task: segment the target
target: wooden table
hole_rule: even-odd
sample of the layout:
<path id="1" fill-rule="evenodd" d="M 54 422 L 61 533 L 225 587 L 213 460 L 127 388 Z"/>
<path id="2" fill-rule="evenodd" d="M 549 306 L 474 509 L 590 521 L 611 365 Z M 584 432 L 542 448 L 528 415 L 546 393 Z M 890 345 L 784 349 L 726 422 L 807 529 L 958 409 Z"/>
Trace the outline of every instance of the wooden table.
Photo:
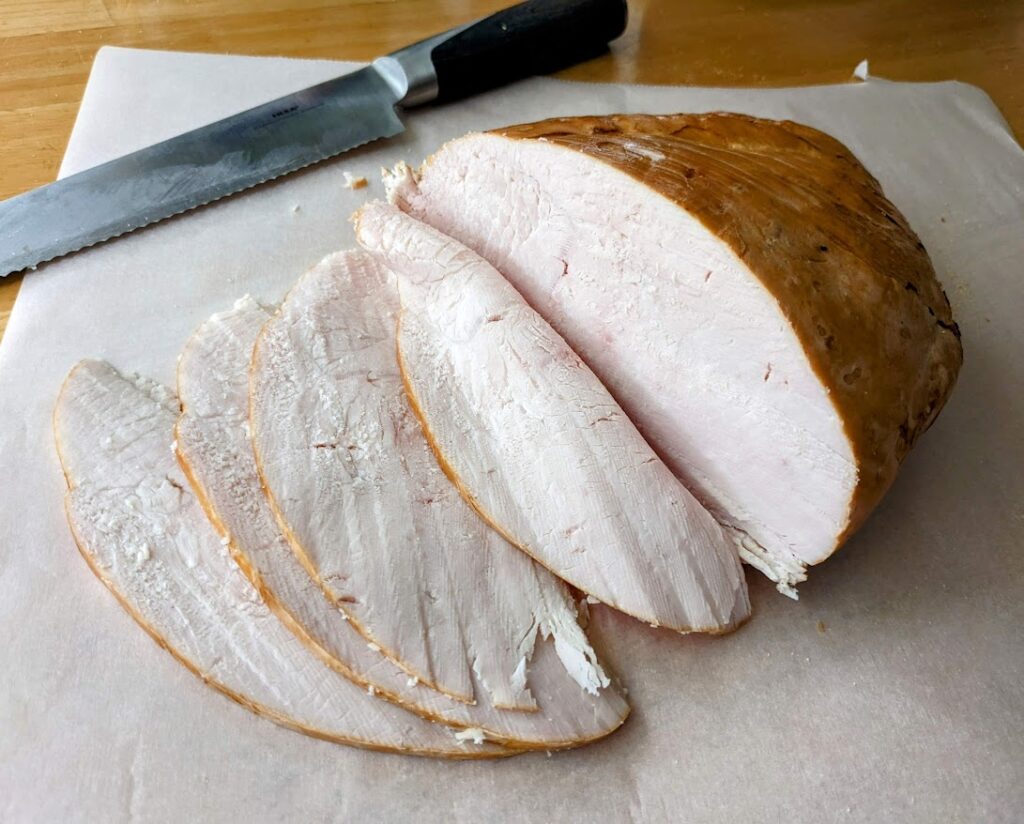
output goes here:
<path id="1" fill-rule="evenodd" d="M 565 76 L 585 80 L 683 84 L 777 86 L 843 82 L 862 58 L 869 57 L 874 74 L 900 80 L 958 79 L 982 86 L 994 99 L 1019 135 L 1024 128 L 1024 0 L 741 0 L 630 0 L 631 20 L 627 32 L 604 57 L 566 71 Z M 54 179 L 96 49 L 105 44 L 161 49 L 343 59 L 367 59 L 510 4 L 509 0 L 96 0 L 4 0 L 0 9 L 0 142 L 2 161 L 0 200 Z M 17 293 L 19 278 L 0 280 L 0 335 Z"/>

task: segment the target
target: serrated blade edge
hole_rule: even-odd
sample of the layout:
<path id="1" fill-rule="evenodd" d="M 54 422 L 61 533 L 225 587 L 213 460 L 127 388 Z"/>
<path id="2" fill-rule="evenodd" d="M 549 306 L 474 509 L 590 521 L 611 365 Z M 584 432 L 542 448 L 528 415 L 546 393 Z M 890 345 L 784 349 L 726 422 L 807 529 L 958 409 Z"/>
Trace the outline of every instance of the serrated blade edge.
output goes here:
<path id="1" fill-rule="evenodd" d="M 15 197 L 0 203 L 0 276 L 16 272 L 105 241 L 247 189 L 376 140 L 401 133 L 404 128 L 395 110 L 395 92 L 372 65 L 356 72 L 307 88 Z"/>

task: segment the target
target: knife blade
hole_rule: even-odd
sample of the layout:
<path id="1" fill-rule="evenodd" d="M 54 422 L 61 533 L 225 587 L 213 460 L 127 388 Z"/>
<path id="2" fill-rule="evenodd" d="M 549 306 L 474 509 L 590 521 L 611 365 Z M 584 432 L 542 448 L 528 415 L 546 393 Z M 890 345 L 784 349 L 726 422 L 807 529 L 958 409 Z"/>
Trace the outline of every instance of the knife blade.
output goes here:
<path id="1" fill-rule="evenodd" d="M 626 0 L 532 0 L 419 42 L 377 60 L 363 69 L 307 88 L 0 202 L 0 277 L 100 243 L 332 157 L 375 140 L 392 137 L 405 130 L 399 111 L 423 104 L 447 102 L 533 74 L 547 73 L 596 55 L 624 30 L 627 16 Z"/>

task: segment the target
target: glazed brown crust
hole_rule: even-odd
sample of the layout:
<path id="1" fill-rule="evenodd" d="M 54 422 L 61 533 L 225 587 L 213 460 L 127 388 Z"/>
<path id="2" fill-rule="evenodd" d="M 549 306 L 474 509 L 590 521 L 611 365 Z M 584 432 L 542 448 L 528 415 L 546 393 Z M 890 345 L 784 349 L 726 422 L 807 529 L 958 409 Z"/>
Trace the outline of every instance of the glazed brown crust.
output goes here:
<path id="1" fill-rule="evenodd" d="M 728 244 L 777 301 L 840 416 L 857 462 L 858 484 L 852 500 L 846 530 L 837 538 L 837 547 L 862 523 L 892 482 L 908 450 L 934 420 L 950 394 L 962 362 L 960 334 L 924 246 L 872 176 L 843 144 L 818 130 L 788 121 L 773 121 L 729 113 L 558 118 L 494 131 L 510 139 L 540 139 L 578 151 L 629 175 L 687 211 Z"/>

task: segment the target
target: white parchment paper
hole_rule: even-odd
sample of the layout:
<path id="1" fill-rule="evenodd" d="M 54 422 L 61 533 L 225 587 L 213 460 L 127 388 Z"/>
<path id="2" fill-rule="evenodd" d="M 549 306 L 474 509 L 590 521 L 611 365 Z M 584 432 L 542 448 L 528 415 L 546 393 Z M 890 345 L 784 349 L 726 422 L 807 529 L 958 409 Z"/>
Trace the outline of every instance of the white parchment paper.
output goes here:
<path id="1" fill-rule="evenodd" d="M 26 279 L 0 350 L 0 816 L 4 822 L 93 821 L 808 821 L 1021 821 L 1024 813 L 1024 155 L 988 97 L 959 83 L 899 84 L 876 80 L 840 86 L 767 91 L 571 84 L 540 78 L 448 108 L 408 114 L 406 135 L 43 268 Z M 50 435 L 50 411 L 62 377 L 81 356 L 108 358 L 118 367 L 171 381 L 176 353 L 195 325 L 245 292 L 272 302 L 321 255 L 352 243 L 348 214 L 369 195 L 381 195 L 377 167 L 404 159 L 416 163 L 446 139 L 466 131 L 559 114 L 717 109 L 791 118 L 825 129 L 849 145 L 881 182 L 928 247 L 963 331 L 967 362 L 950 404 L 914 453 L 884 504 L 843 552 L 813 572 L 798 604 L 778 596 L 766 581 L 749 571 L 756 618 L 738 634 L 720 639 L 675 636 L 596 609 L 596 631 L 607 660 L 629 686 L 635 713 L 622 730 L 601 744 L 548 757 L 541 753 L 498 763 L 455 764 L 369 753 L 316 741 L 264 722 L 205 687 L 143 634 L 90 573 L 74 548 L 62 512 L 63 483 Z M 341 72 L 347 64 L 103 49 L 96 61 L 63 167 L 68 173 Z M 357 193 L 341 188 L 344 170 L 369 177 L 371 188 Z"/>

